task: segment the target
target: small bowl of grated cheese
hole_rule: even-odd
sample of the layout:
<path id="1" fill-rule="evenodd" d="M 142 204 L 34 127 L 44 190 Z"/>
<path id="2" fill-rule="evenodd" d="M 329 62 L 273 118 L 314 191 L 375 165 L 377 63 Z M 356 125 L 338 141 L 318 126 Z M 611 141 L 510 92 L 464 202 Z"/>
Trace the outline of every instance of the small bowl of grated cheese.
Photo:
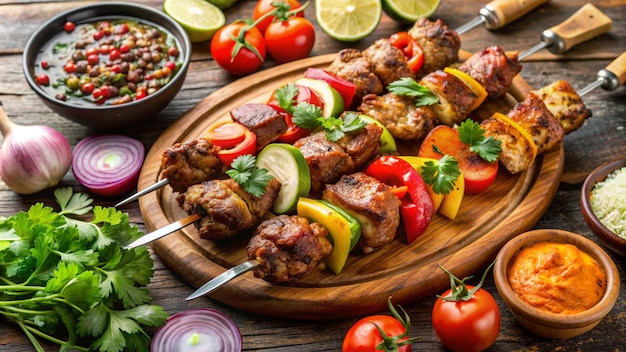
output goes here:
<path id="1" fill-rule="evenodd" d="M 587 224 L 603 245 L 622 256 L 626 256 L 626 157 L 602 164 L 589 174 L 582 187 L 580 198 L 580 202 L 583 216 Z"/>

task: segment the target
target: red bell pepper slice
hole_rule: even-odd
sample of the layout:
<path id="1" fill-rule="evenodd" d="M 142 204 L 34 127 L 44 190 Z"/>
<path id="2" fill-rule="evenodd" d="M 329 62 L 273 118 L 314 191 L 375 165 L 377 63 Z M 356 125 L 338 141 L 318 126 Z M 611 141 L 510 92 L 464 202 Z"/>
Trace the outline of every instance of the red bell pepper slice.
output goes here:
<path id="1" fill-rule="evenodd" d="M 256 143 L 256 134 L 253 132 L 246 129 L 244 134 L 245 138 L 238 144 L 234 148 L 228 149 L 223 149 L 218 152 L 218 157 L 223 164 L 227 167 L 230 168 L 233 161 L 239 156 L 248 154 L 255 155 L 257 146 Z"/>
<path id="2" fill-rule="evenodd" d="M 391 45 L 401 50 L 404 55 L 407 59 L 408 66 L 413 72 L 417 72 L 422 66 L 424 62 L 424 55 L 423 50 L 420 44 L 406 32 L 399 32 L 390 36 L 389 40 Z"/>
<path id="3" fill-rule="evenodd" d="M 305 71 L 304 77 L 308 78 L 319 79 L 325 81 L 341 95 L 344 101 L 344 106 L 346 110 L 351 106 L 354 96 L 356 92 L 356 86 L 355 84 L 340 77 L 339 77 L 332 73 L 322 69 L 311 67 Z"/>
<path id="4" fill-rule="evenodd" d="M 407 186 L 407 193 L 401 199 L 402 203 L 400 209 L 400 211 L 407 237 L 407 242 L 410 244 L 425 232 L 432 218 L 434 211 L 433 204 L 426 185 L 417 171 L 406 161 L 394 156 L 382 156 L 374 161 L 365 169 L 365 173 L 389 185 L 398 187 Z"/>

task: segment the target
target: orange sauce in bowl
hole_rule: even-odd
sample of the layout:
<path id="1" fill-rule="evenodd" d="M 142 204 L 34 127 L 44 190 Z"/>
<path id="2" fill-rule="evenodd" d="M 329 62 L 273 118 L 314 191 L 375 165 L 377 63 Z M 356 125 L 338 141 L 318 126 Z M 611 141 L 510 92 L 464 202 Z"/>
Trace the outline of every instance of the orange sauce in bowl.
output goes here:
<path id="1" fill-rule="evenodd" d="M 549 312 L 561 314 L 570 314 L 584 311 L 592 307 L 600 301 L 606 291 L 606 276 L 597 262 L 590 256 L 573 245 L 550 242 L 541 242 L 532 244 L 521 249 L 511 260 L 507 269 L 507 275 L 509 283 L 514 292 L 523 300 L 532 306 Z"/>

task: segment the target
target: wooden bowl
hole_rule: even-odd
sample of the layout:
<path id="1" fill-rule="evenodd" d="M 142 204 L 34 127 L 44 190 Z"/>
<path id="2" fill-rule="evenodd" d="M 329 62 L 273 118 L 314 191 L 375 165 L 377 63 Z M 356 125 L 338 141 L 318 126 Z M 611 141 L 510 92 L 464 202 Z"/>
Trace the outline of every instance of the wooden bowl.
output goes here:
<path id="1" fill-rule="evenodd" d="M 622 256 L 626 256 L 626 240 L 609 229 L 597 218 L 592 209 L 590 202 L 591 193 L 595 185 L 599 182 L 605 180 L 607 176 L 616 170 L 626 166 L 626 158 L 622 158 L 602 164 L 589 174 L 582 186 L 580 197 L 581 210 L 584 218 L 588 226 L 593 232 L 601 243 L 614 252 Z"/>
<path id="2" fill-rule="evenodd" d="M 606 252 L 592 241 L 582 236 L 570 232 L 553 229 L 542 229 L 523 233 L 510 240 L 498 253 L 494 267 L 494 279 L 498 292 L 518 322 L 528 330 L 540 336 L 553 339 L 564 339 L 580 335 L 594 328 L 613 308 L 619 295 L 620 281 L 619 273 L 614 263 Z M 600 301 L 593 307 L 583 312 L 570 314 L 560 314 L 548 312 L 532 306 L 521 299 L 511 288 L 507 276 L 507 268 L 512 257 L 522 248 L 532 243 L 547 242 L 573 244 L 596 260 L 606 275 L 606 291 Z"/>

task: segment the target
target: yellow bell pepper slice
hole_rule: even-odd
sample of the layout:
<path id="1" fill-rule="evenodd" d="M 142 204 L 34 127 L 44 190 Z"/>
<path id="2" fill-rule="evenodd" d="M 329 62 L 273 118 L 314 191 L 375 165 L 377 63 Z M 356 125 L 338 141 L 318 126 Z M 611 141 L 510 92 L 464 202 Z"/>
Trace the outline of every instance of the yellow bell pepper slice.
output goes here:
<path id="1" fill-rule="evenodd" d="M 297 212 L 299 216 L 305 217 L 324 226 L 328 231 L 332 241 L 333 247 L 332 251 L 324 260 L 327 265 L 335 274 L 339 274 L 342 270 L 346 262 L 349 253 L 352 247 L 351 243 L 356 243 L 360 234 L 360 225 L 356 234 L 352 222 L 358 223 L 354 218 L 349 219 L 321 201 L 304 197 L 298 199 L 297 208 Z"/>
<path id="2" fill-rule="evenodd" d="M 451 74 L 463 81 L 477 97 L 472 106 L 470 111 L 472 111 L 479 107 L 487 97 L 488 94 L 486 90 L 481 84 L 468 74 L 460 70 L 450 67 L 444 68 L 444 72 Z"/>
<path id="3" fill-rule="evenodd" d="M 451 220 L 454 220 L 461 206 L 465 191 L 465 186 L 464 177 L 462 172 L 456 180 L 453 190 L 448 194 L 444 198 L 439 209 L 439 213 Z"/>

